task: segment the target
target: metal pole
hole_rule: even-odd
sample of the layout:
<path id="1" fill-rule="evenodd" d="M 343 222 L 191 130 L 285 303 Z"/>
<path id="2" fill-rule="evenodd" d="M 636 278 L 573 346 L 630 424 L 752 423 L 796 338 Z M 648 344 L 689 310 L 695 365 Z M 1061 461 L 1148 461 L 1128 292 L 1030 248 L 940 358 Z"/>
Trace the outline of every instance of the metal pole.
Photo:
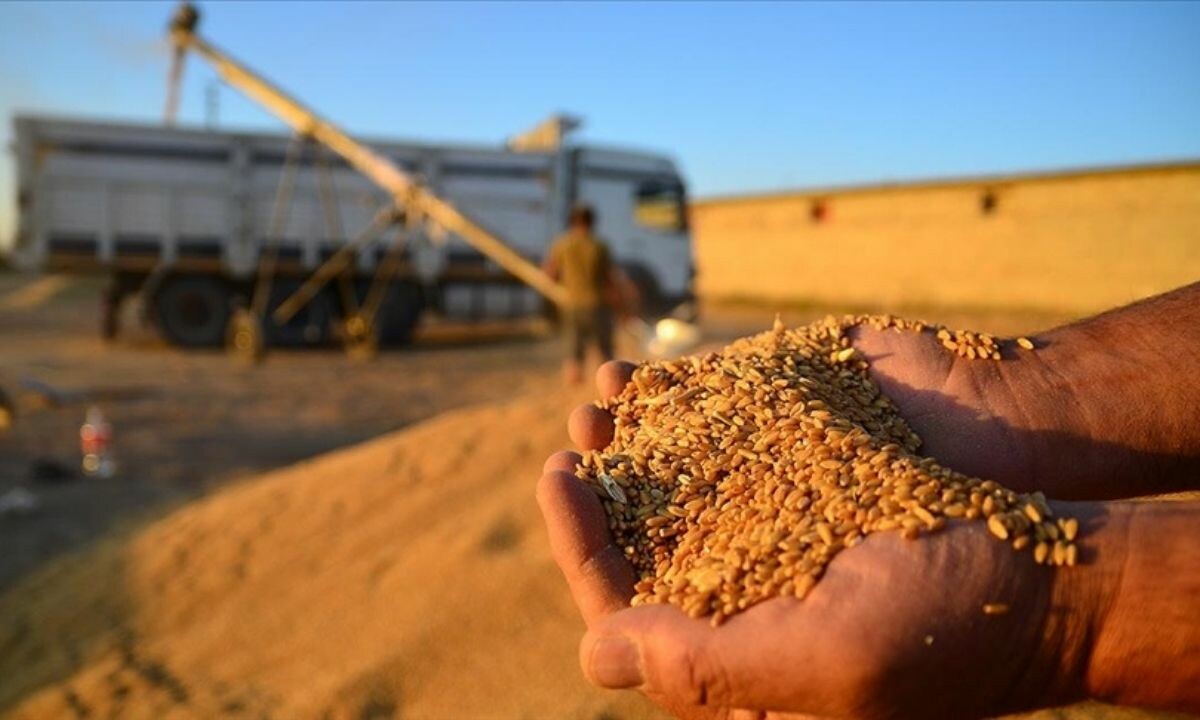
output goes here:
<path id="1" fill-rule="evenodd" d="M 308 302 L 315 296 L 326 283 L 346 267 L 352 255 L 364 244 L 374 237 L 395 219 L 395 209 L 389 206 L 377 212 L 372 221 L 358 236 L 341 248 L 312 273 L 298 289 L 274 310 L 271 318 L 278 324 L 285 324 Z"/>
<path id="2" fill-rule="evenodd" d="M 290 206 L 300 151 L 305 141 L 299 136 L 294 136 L 288 146 L 273 208 L 272 218 L 265 243 L 264 251 L 260 254 L 257 279 L 253 292 L 251 307 L 252 315 L 257 318 L 265 318 L 273 278 L 277 263 L 279 241 L 286 228 L 286 222 Z"/>
<path id="3" fill-rule="evenodd" d="M 406 230 L 400 230 L 384 258 L 379 264 L 363 305 L 362 315 L 370 325 L 374 325 L 375 317 L 383 301 L 384 295 L 388 285 L 399 267 L 402 257 L 402 252 L 407 243 Z"/>
<path id="4" fill-rule="evenodd" d="M 193 49 L 212 64 L 220 75 L 231 85 L 238 88 L 279 117 L 297 132 L 327 146 L 367 177 L 388 191 L 397 203 L 413 214 L 426 217 L 445 230 L 454 232 L 518 279 L 559 305 L 565 304 L 567 298 L 564 288 L 540 270 L 537 264 L 525 258 L 494 235 L 406 175 L 388 159 L 365 147 L 285 93 L 259 77 L 195 34 L 194 23 L 172 25 L 172 38 L 177 46 Z"/>
<path id="5" fill-rule="evenodd" d="M 164 123 L 168 126 L 175 126 L 178 110 L 180 88 L 182 77 L 185 55 L 185 49 L 177 44 L 173 49 L 171 62 L 168 74 L 167 87 L 167 94 L 164 109 Z"/>
<path id="6" fill-rule="evenodd" d="M 344 232 L 336 190 L 334 174 L 324 147 L 317 145 L 318 186 L 323 215 L 326 222 L 326 232 L 330 239 L 343 240 Z M 344 313 L 348 315 L 357 314 L 359 309 L 357 297 L 351 281 L 351 274 L 347 264 L 338 276 L 338 289 Z"/>

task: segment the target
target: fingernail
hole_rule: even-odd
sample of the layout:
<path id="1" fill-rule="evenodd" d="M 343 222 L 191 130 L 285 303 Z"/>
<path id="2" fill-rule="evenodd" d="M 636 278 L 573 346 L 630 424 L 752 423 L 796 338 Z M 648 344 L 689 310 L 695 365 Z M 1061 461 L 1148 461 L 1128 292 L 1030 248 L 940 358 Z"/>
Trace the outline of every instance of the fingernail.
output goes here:
<path id="1" fill-rule="evenodd" d="M 624 689 L 640 686 L 643 682 L 639 652 L 637 646 L 626 638 L 619 636 L 611 636 L 598 639 L 593 646 L 589 664 L 589 675 L 594 683 L 609 689 Z"/>

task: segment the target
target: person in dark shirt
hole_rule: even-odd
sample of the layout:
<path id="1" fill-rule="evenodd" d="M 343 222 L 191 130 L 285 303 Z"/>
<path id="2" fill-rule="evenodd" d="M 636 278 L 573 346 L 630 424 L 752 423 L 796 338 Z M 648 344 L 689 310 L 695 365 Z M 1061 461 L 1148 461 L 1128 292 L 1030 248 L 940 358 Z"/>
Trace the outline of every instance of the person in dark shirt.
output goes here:
<path id="1" fill-rule="evenodd" d="M 581 205 L 573 208 L 570 214 L 568 230 L 553 242 L 543 264 L 544 272 L 564 285 L 568 302 L 560 309 L 560 317 L 566 340 L 567 355 L 564 361 L 564 378 L 570 384 L 578 383 L 582 376 L 582 367 L 589 345 L 595 345 L 603 362 L 613 358 L 614 309 L 612 303 L 615 270 L 606 244 L 594 235 L 595 214 L 590 206 Z"/>

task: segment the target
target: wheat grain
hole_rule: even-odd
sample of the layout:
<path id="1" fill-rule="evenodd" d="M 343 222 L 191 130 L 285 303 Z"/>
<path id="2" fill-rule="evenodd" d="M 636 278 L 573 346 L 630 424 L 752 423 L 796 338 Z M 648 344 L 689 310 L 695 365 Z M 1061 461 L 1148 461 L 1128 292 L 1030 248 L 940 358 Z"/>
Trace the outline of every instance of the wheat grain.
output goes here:
<path id="1" fill-rule="evenodd" d="M 918 454 L 921 441 L 870 377 L 868 362 L 849 342 L 851 328 L 863 325 L 885 330 L 931 333 L 961 358 L 1000 360 L 999 345 L 991 335 L 956 331 L 892 317 L 855 317 L 826 320 L 790 330 L 777 320 L 771 331 L 736 341 L 717 353 L 639 366 L 621 393 L 599 404 L 614 417 L 614 437 L 607 448 L 585 453 L 576 474 L 591 486 L 605 508 L 614 541 L 638 572 L 633 604 L 673 603 L 693 617 L 709 616 L 715 625 L 771 596 L 807 597 L 834 556 L 878 532 L 894 532 L 911 539 L 943 529 L 948 521 L 984 521 L 989 532 L 1018 551 L 1030 549 L 1038 564 L 1074 565 L 1078 523 L 1071 519 L 1050 520 L 1052 513 L 1041 494 L 1021 495 L 988 480 L 967 477 Z"/>

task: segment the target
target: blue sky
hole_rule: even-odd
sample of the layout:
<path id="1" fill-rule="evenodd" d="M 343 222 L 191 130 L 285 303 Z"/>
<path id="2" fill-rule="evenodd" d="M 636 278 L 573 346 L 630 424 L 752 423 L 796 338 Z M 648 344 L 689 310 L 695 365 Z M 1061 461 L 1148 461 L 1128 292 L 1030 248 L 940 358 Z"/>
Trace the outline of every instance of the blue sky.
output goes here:
<path id="1" fill-rule="evenodd" d="M 668 151 L 680 160 L 695 195 L 1200 157 L 1200 3 L 753 4 L 678 3 L 486 4 L 202 3 L 201 33 L 348 129 L 370 135 L 495 142 L 558 109 L 586 117 L 585 140 Z M 155 121 L 161 117 L 167 62 L 164 27 L 174 3 L 46 3 L 0 3 L 0 138 L 7 146 L 12 111 L 24 110 Z M 277 122 L 227 87 L 220 91 L 221 126 L 281 128 Z M 183 91 L 182 120 L 200 123 L 211 71 L 192 57 Z M 13 197 L 10 158 L 0 164 L 0 244 Z"/>

